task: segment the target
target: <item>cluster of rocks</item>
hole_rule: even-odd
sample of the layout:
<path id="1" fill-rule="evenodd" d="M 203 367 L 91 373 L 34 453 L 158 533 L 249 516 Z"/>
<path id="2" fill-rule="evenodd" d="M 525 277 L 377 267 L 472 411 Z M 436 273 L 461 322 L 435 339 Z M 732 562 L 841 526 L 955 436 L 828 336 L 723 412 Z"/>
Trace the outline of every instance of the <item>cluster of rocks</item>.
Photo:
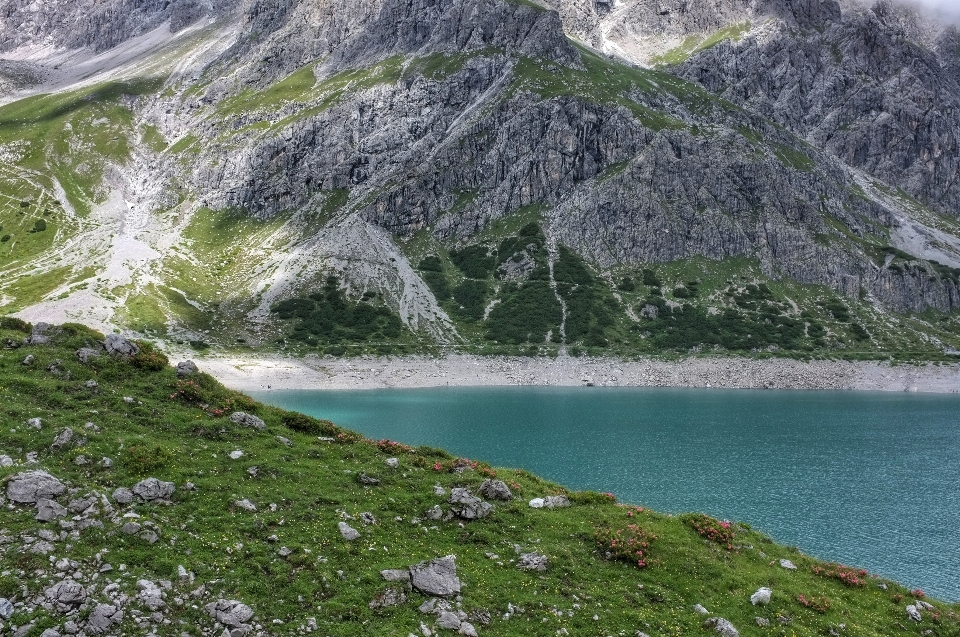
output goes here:
<path id="1" fill-rule="evenodd" d="M 45 470 L 31 469 L 14 474 L 6 481 L 5 498 L 15 510 L 31 505 L 35 510 L 34 520 L 44 526 L 15 538 L 0 530 L 0 555 L 8 557 L 14 552 L 48 556 L 50 568 L 35 571 L 32 586 L 23 571 L 18 573 L 23 583 L 21 593 L 9 599 L 0 597 L 0 633 L 20 637 L 35 633 L 38 610 L 62 619 L 57 626 L 42 631 L 42 637 L 60 637 L 64 635 L 95 636 L 111 634 L 126 619 L 148 630 L 149 635 L 173 634 L 173 621 L 165 614 L 170 604 L 179 607 L 212 597 L 205 585 L 195 587 L 195 575 L 180 565 L 176 582 L 138 577 L 123 564 L 116 568 L 106 559 L 110 549 L 102 549 L 90 559 L 79 561 L 56 555 L 70 552 L 84 530 L 91 528 L 104 529 L 109 524 L 108 534 L 136 535 L 148 544 L 155 544 L 160 538 L 160 527 L 144 518 L 135 510 L 138 505 L 171 504 L 170 499 L 176 489 L 173 483 L 149 477 L 128 488 L 118 488 L 109 496 L 94 491 L 84 494 Z M 237 637 L 265 634 L 261 625 L 250 624 L 255 612 L 238 600 L 212 599 L 203 606 L 213 625 L 204 634 Z M 21 626 L 9 622 L 19 611 L 31 619 Z M 9 467 L 15 464 L 10 456 L 1 456 L 0 463 Z"/>

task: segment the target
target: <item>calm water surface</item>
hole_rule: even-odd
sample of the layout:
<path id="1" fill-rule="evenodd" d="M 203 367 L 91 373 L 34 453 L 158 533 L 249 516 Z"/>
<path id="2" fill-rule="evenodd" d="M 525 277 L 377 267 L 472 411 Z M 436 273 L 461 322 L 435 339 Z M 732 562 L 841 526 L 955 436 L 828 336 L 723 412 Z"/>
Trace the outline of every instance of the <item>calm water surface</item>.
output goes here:
<path id="1" fill-rule="evenodd" d="M 388 438 L 414 445 L 431 445 L 499 466 L 522 467 L 571 488 L 614 492 L 621 500 L 668 512 L 703 511 L 718 517 L 747 522 L 782 542 L 819 557 L 861 566 L 944 599 L 960 600 L 960 398 L 953 396 L 855 392 L 743 391 L 642 388 L 543 388 L 513 387 L 354 391 L 278 391 L 253 393 L 258 400 L 332 420 L 372 438 Z"/>

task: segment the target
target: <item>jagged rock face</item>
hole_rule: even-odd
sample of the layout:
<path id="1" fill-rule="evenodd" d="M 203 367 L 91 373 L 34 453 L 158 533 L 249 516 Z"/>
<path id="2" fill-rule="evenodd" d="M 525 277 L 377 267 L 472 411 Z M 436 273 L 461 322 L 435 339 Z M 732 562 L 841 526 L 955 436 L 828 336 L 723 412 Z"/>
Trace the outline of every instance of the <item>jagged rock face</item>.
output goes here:
<path id="1" fill-rule="evenodd" d="M 171 31 L 176 32 L 195 22 L 205 13 L 224 10 L 234 5 L 234 0 L 44 0 L 42 10 L 38 10 L 37 3 L 32 0 L 1 0 L 0 5 L 0 51 L 8 51 L 28 44 L 51 45 L 68 49 L 87 47 L 99 52 L 112 48 L 131 38 L 151 30 L 169 20 Z"/>
<path id="2" fill-rule="evenodd" d="M 780 24 L 765 34 L 746 38 L 738 43 L 727 41 L 691 57 L 678 72 L 730 100 L 744 105 L 785 126 L 819 148 L 868 173 L 900 188 L 944 213 L 955 215 L 960 208 L 960 159 L 960 84 L 957 77 L 957 50 L 945 45 L 940 56 L 909 37 L 911 29 L 901 23 L 901 14 L 882 5 L 871 10 L 850 10 L 820 33 L 814 30 L 796 31 Z M 940 41 L 955 41 L 955 32 L 943 33 Z"/>

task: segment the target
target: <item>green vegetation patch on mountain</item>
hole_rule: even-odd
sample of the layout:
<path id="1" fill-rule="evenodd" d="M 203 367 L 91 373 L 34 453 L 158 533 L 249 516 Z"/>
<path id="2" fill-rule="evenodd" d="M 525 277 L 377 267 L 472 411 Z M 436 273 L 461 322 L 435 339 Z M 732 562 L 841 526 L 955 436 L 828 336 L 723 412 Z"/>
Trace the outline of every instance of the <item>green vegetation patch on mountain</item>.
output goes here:
<path id="1" fill-rule="evenodd" d="M 271 311 L 284 321 L 297 320 L 288 339 L 317 347 L 323 352 L 337 356 L 345 355 L 348 346 L 381 354 L 399 354 L 405 352 L 404 339 L 412 345 L 416 343 L 416 339 L 403 324 L 396 312 L 381 304 L 376 303 L 377 293 L 367 291 L 357 302 L 348 299 L 337 278 L 330 275 L 326 280 L 321 290 L 304 298 L 291 298 L 272 305 Z"/>
<path id="2" fill-rule="evenodd" d="M 653 636 L 714 634 L 710 618 L 724 617 L 746 635 L 779 631 L 809 637 L 835 633 L 863 637 L 894 634 L 957 636 L 959 608 L 854 568 L 824 562 L 775 543 L 745 523 L 721 521 L 699 513 L 673 516 L 619 503 L 609 494 L 573 492 L 521 470 L 497 468 L 430 448 L 370 440 L 325 421 L 262 405 L 185 366 L 180 375 L 146 342 L 129 359 L 103 351 L 104 336 L 76 324 L 42 329 L 25 345 L 32 327 L 12 318 L 0 320 L 0 385 L 4 495 L 28 471 L 46 470 L 70 492 L 50 493 L 51 521 L 38 521 L 35 503 L 0 507 L 0 550 L 5 558 L 0 593 L 15 604 L 2 629 L 33 637 L 72 620 L 81 626 L 106 613 L 98 605 L 112 606 L 110 635 L 139 635 L 149 628 L 194 636 L 222 631 L 210 615 L 219 599 L 247 605 L 252 635 L 302 635 L 310 628 L 319 634 L 360 635 L 406 634 L 437 626 L 441 617 L 417 609 L 435 596 L 404 586 L 403 569 L 386 580 L 380 573 L 454 554 L 460 592 L 449 604 L 483 635 L 646 634 Z M 488 515 L 473 520 L 453 514 L 452 488 L 463 488 L 476 495 L 486 480 L 502 480 L 506 500 L 490 499 Z M 561 495 L 556 508 L 530 508 L 529 499 Z M 770 602 L 754 606 L 749 598 L 763 586 L 771 590 Z M 907 604 L 921 609 L 921 622 L 907 619 Z M 338 527 L 341 522 L 357 532 L 348 541 Z M 36 597 L 57 602 L 40 606 Z"/>

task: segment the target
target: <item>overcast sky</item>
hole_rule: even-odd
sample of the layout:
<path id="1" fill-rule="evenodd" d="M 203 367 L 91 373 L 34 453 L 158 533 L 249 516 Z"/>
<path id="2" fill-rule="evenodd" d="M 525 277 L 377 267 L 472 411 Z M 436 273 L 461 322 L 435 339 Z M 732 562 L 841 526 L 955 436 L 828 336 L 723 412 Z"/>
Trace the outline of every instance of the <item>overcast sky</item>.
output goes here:
<path id="1" fill-rule="evenodd" d="M 910 0 L 908 2 L 929 8 L 942 16 L 950 17 L 956 20 L 960 19 L 960 0 Z"/>

